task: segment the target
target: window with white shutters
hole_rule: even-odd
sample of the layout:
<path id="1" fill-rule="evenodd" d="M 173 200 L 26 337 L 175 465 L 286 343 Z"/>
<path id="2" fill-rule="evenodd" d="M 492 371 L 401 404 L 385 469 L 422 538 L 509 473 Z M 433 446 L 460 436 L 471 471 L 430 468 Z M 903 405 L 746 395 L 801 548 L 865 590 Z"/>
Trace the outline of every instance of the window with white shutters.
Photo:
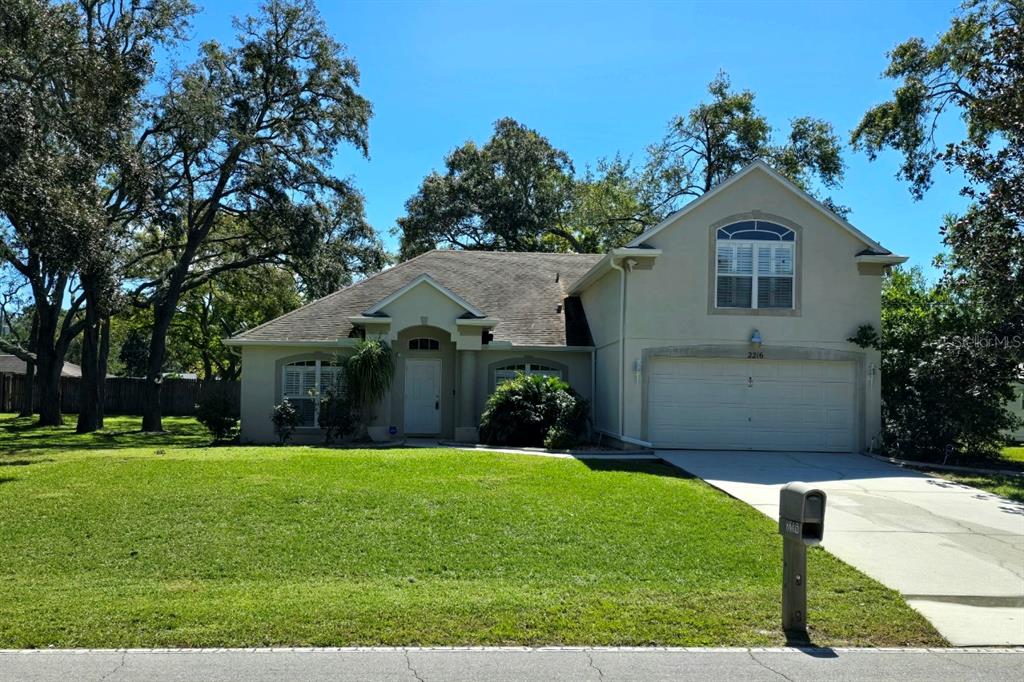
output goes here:
<path id="1" fill-rule="evenodd" d="M 792 309 L 794 305 L 795 273 L 795 232 L 791 229 L 771 222 L 750 220 L 736 223 L 718 229 L 716 236 L 716 284 L 715 299 L 717 308 L 766 309 Z"/>
<path id="2" fill-rule="evenodd" d="M 300 426 L 313 427 L 318 426 L 319 398 L 328 392 L 338 389 L 343 378 L 343 368 L 333 361 L 307 360 L 290 363 L 282 367 L 282 399 L 286 399 L 296 408 L 301 420 Z"/>

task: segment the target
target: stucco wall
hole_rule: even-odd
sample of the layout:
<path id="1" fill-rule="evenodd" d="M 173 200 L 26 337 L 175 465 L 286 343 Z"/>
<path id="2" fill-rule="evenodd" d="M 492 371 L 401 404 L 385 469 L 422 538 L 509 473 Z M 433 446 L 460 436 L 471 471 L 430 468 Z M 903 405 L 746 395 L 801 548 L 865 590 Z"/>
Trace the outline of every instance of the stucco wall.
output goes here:
<path id="1" fill-rule="evenodd" d="M 241 442 L 275 442 L 276 438 L 270 418 L 274 407 L 281 399 L 281 368 L 286 363 L 303 360 L 330 360 L 349 353 L 349 349 L 338 347 L 313 348 L 301 346 L 244 346 L 242 351 L 241 396 L 240 408 L 241 418 Z M 310 442 L 320 440 L 320 430 L 316 428 L 300 428 L 293 437 L 296 442 Z"/>
<path id="2" fill-rule="evenodd" d="M 812 207 L 797 198 L 764 173 L 753 172 L 740 179 L 726 191 L 712 198 L 651 238 L 645 244 L 663 251 L 652 270 L 638 270 L 627 275 L 627 323 L 625 405 L 625 435 L 642 438 L 642 381 L 633 380 L 633 364 L 642 358 L 644 349 L 658 347 L 723 345 L 723 357 L 732 357 L 731 345 L 748 343 L 754 329 L 760 330 L 765 357 L 771 359 L 773 347 L 824 349 L 864 354 L 863 371 L 857 379 L 865 401 L 860 405 L 862 430 L 860 447 L 866 447 L 880 430 L 880 387 L 877 351 L 867 351 L 846 341 L 862 323 L 880 329 L 880 270 L 868 276 L 859 272 L 854 255 L 866 245 Z M 752 218 L 775 219 L 797 229 L 799 242 L 796 265 L 799 310 L 778 315 L 766 310 L 753 314 L 709 310 L 709 288 L 714 282 L 713 228 L 723 223 Z M 602 390 L 611 391 L 614 387 L 607 385 Z"/>
<path id="3" fill-rule="evenodd" d="M 557 367 L 563 371 L 563 377 L 580 395 L 589 400 L 593 398 L 591 375 L 591 357 L 589 352 L 532 350 L 526 351 L 511 349 L 503 350 L 482 350 L 477 353 L 476 372 L 476 390 L 475 401 L 477 418 L 481 414 L 487 399 L 494 390 L 494 375 L 493 370 L 496 365 L 507 364 L 514 362 L 535 362 Z"/>

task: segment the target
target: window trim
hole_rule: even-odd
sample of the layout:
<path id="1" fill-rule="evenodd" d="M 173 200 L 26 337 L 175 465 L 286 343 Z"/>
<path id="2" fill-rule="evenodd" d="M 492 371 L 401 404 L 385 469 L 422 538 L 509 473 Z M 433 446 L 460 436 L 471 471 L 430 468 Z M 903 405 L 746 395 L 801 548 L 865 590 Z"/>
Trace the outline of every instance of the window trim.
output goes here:
<path id="1" fill-rule="evenodd" d="M 569 382 L 569 371 L 568 366 L 560 362 L 531 356 L 525 357 L 521 356 L 508 358 L 490 363 L 488 367 L 488 376 L 491 392 L 495 390 L 499 384 L 498 380 L 499 372 L 506 371 L 504 368 L 514 365 L 524 365 L 529 368 L 534 365 L 546 367 L 550 377 L 553 372 L 558 372 L 561 380 Z"/>
<path id="2" fill-rule="evenodd" d="M 320 406 L 319 401 L 316 397 L 309 395 L 304 396 L 286 395 L 286 387 L 287 383 L 286 374 L 289 368 L 296 367 L 309 367 L 311 362 L 314 369 L 314 385 L 318 391 L 320 390 L 324 367 L 338 368 L 342 367 L 334 359 L 314 358 L 292 358 L 280 363 L 280 389 L 278 393 L 278 399 L 282 402 L 286 399 L 293 404 L 297 401 L 308 400 L 312 401 L 313 407 L 313 423 L 309 425 L 300 425 L 298 429 L 320 429 L 319 422 L 319 412 Z"/>
<path id="3" fill-rule="evenodd" d="M 716 309 L 747 310 L 793 310 L 795 305 L 796 267 L 795 256 L 796 249 L 795 240 L 789 241 L 718 239 L 716 229 L 715 258 L 715 289 L 714 293 Z M 793 291 L 791 298 L 792 302 L 790 307 L 775 307 L 761 308 L 758 304 L 759 280 L 770 277 L 779 278 L 788 278 L 792 281 Z M 751 279 L 751 305 L 747 307 L 739 306 L 720 306 L 718 300 L 718 281 L 721 276 L 730 277 L 742 277 Z M 720 273 L 718 253 L 722 244 L 751 247 L 751 271 L 749 275 L 741 273 Z M 758 270 L 760 249 L 767 247 L 771 252 L 776 248 L 783 245 L 791 245 L 792 272 L 788 274 L 761 274 Z"/>
<path id="4" fill-rule="evenodd" d="M 802 264 L 803 230 L 802 226 L 786 218 L 760 211 L 752 211 L 726 217 L 711 224 L 708 230 L 707 311 L 708 315 L 738 315 L 752 317 L 762 316 L 785 317 L 798 317 L 802 315 Z M 749 220 L 773 223 L 790 230 L 794 233 L 793 241 L 771 240 L 748 240 L 751 242 L 761 244 L 775 244 L 784 243 L 793 244 L 793 299 L 791 308 L 744 308 L 718 307 L 717 303 L 718 265 L 717 261 L 718 229 Z M 755 294 L 752 283 L 752 304 L 756 304 Z M 739 243 L 747 240 L 722 240 L 728 242 Z M 753 271 L 756 273 L 756 260 Z"/>
<path id="5" fill-rule="evenodd" d="M 414 352 L 421 352 L 425 351 L 430 352 L 435 352 L 440 351 L 440 340 L 430 337 L 413 337 L 408 339 L 406 346 L 406 350 Z M 422 345 L 423 341 L 427 342 L 427 348 L 420 347 L 416 348 L 412 348 L 413 342 Z"/>

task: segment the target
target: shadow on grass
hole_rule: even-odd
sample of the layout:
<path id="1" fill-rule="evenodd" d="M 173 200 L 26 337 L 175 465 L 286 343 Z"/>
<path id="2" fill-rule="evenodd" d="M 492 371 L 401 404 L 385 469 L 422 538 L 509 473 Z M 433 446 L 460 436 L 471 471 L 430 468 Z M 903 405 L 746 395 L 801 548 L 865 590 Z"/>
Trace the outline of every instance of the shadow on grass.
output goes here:
<path id="1" fill-rule="evenodd" d="M 38 458 L 36 459 L 18 459 L 4 460 L 0 459 L 0 467 L 9 467 L 28 466 L 34 464 L 55 461 L 50 458 Z"/>
<path id="2" fill-rule="evenodd" d="M 128 416 L 110 416 L 105 419 L 106 429 L 88 434 L 75 434 L 75 415 L 65 415 L 65 425 L 57 427 L 38 427 L 34 418 L 0 415 L 0 455 L 13 456 L 19 455 L 32 456 L 34 451 L 65 451 L 99 449 L 118 449 L 160 447 L 208 447 L 210 440 L 208 432 L 192 417 L 168 417 L 164 418 L 166 431 L 162 433 L 145 433 L 141 431 L 141 418 Z"/>
<path id="3" fill-rule="evenodd" d="M 691 479 L 695 478 L 692 474 L 676 467 L 661 461 L 652 460 L 580 459 L 590 470 L 597 472 L 617 472 L 638 473 L 666 477 L 685 479 Z"/>

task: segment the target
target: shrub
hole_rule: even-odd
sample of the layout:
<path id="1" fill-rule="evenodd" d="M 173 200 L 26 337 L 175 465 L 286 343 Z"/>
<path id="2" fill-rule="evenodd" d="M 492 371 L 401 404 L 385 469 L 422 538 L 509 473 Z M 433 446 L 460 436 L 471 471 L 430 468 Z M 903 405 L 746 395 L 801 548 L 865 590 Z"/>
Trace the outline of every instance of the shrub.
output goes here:
<path id="1" fill-rule="evenodd" d="M 275 406 L 271 418 L 276 433 L 282 445 L 287 443 L 294 431 L 301 424 L 301 418 L 295 407 L 286 399 L 280 404 Z"/>
<path id="2" fill-rule="evenodd" d="M 964 461 L 998 456 L 1004 440 L 1003 432 L 1013 427 L 1015 421 L 1005 408 L 1013 396 L 1011 383 L 1018 372 L 1018 361 L 1007 345 L 1010 340 L 991 330 L 982 307 L 950 289 L 928 283 L 919 269 L 895 269 L 885 279 L 882 295 L 882 334 L 865 324 L 848 340 L 860 346 L 881 351 L 883 446 L 888 454 L 904 458 L 929 461 L 943 461 L 949 453 Z"/>
<path id="3" fill-rule="evenodd" d="M 496 445 L 529 446 L 542 446 L 557 449 L 565 449 L 575 445 L 586 427 L 589 404 L 562 380 L 555 377 L 531 376 L 521 375 L 500 385 L 488 400 L 481 419 L 480 436 L 484 443 Z"/>
<path id="4" fill-rule="evenodd" d="M 233 402 L 225 393 L 218 391 L 212 391 L 202 396 L 196 406 L 196 419 L 209 430 L 215 441 L 221 441 L 228 440 L 236 434 L 239 418 Z"/>
<path id="5" fill-rule="evenodd" d="M 330 443 L 355 431 L 359 423 L 358 408 L 352 401 L 343 383 L 340 380 L 336 386 L 326 390 L 320 398 L 319 407 L 318 424 L 324 432 L 325 442 Z"/>

